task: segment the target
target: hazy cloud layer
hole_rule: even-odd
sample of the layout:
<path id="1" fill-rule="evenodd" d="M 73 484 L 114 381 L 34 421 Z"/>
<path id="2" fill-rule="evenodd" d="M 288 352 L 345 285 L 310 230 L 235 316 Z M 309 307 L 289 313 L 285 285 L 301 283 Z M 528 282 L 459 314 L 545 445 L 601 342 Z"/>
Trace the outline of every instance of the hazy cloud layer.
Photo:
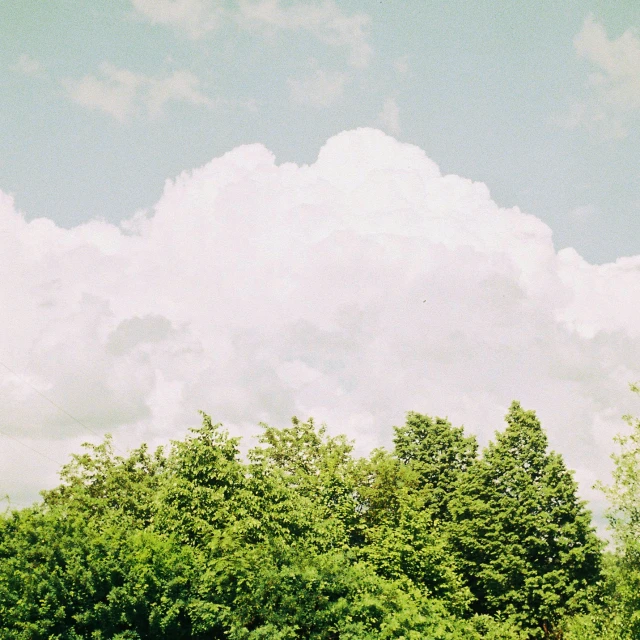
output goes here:
<path id="1" fill-rule="evenodd" d="M 219 21 L 223 13 L 221 8 L 215 1 L 209 0 L 131 0 L 133 7 L 138 14 L 154 24 L 169 26 L 182 30 L 190 37 L 196 39 L 204 35 L 218 26 Z"/>
<path id="2" fill-rule="evenodd" d="M 377 120 L 377 124 L 388 133 L 395 135 L 399 135 L 401 131 L 400 122 L 400 115 L 399 108 L 394 98 L 387 98 L 384 103 L 382 109 L 378 115 Z"/>
<path id="3" fill-rule="evenodd" d="M 11 66 L 11 69 L 16 72 L 29 76 L 37 76 L 41 74 L 43 69 L 41 63 L 36 59 L 25 53 L 20 55 L 15 64 Z"/>
<path id="4" fill-rule="evenodd" d="M 410 55 L 405 55 L 395 59 L 393 62 L 393 67 L 398 76 L 404 77 L 409 73 L 410 69 Z"/>
<path id="5" fill-rule="evenodd" d="M 345 51 L 349 64 L 355 67 L 367 67 L 373 53 L 368 36 L 370 17 L 363 13 L 345 14 L 334 0 L 322 0 L 318 2 L 283 2 L 279 0 L 239 0 L 228 9 L 213 0 L 132 0 L 133 7 L 137 14 L 152 23 L 169 26 L 184 32 L 191 38 L 199 38 L 218 26 L 222 19 L 235 23 L 241 28 L 261 33 L 269 37 L 277 33 L 302 32 L 310 35 L 324 44 Z"/>
<path id="6" fill-rule="evenodd" d="M 584 126 L 607 138 L 625 138 L 628 134 L 628 116 L 640 109 L 640 40 L 634 30 L 629 29 L 616 39 L 609 38 L 604 27 L 594 20 L 593 16 L 588 16 L 585 21 L 581 30 L 574 39 L 574 46 L 578 56 L 587 60 L 592 64 L 593 70 L 589 75 L 588 82 L 591 95 L 588 101 L 576 104 L 566 123 L 569 127 Z"/>
<path id="7" fill-rule="evenodd" d="M 324 0 L 320 2 L 295 2 L 286 4 L 278 0 L 240 0 L 237 18 L 240 24 L 249 28 L 255 28 L 268 32 L 281 31 L 303 31 L 309 33 L 325 44 L 347 50 L 349 63 L 355 67 L 364 67 L 368 65 L 373 52 L 368 40 L 369 16 L 365 14 L 345 15 L 334 0 Z"/>
<path id="8" fill-rule="evenodd" d="M 282 425 L 294 414 L 327 422 L 331 432 L 347 432 L 364 449 L 391 441 L 391 425 L 400 423 L 407 409 L 443 415 L 479 434 L 484 443 L 499 428 L 509 403 L 516 397 L 539 413 L 555 447 L 565 454 L 586 490 L 596 477 L 605 477 L 613 433 L 622 429 L 621 414 L 637 410 L 626 383 L 640 378 L 640 257 L 620 259 L 616 264 L 589 265 L 571 248 L 555 253 L 549 227 L 518 209 L 499 209 L 484 184 L 441 172 L 420 148 L 400 143 L 377 130 L 361 129 L 331 137 L 312 166 L 276 165 L 273 155 L 259 144 L 241 147 L 169 182 L 153 211 L 138 214 L 119 228 L 97 220 L 65 231 L 44 218 L 26 223 L 7 195 L 0 197 L 0 269 L 12 277 L 0 279 L 0 333 L 12 339 L 3 343 L 0 360 L 96 431 L 114 431 L 121 446 L 182 435 L 203 408 L 238 434 L 251 434 L 260 420 Z M 88 436 L 18 378 L 0 370 L 0 403 L 3 407 L 3 431 L 58 459 Z M 54 463 L 29 452 L 7 438 L 0 438 L 3 489 L 20 496 L 53 481 Z"/>
<path id="9" fill-rule="evenodd" d="M 342 96 L 345 84 L 349 78 L 346 73 L 335 71 L 327 71 L 319 69 L 312 74 L 301 78 L 288 78 L 291 99 L 298 104 L 315 106 L 316 107 L 326 107 L 331 105 Z"/>
<path id="10" fill-rule="evenodd" d="M 163 76 L 148 76 L 130 71 L 105 62 L 101 67 L 99 76 L 89 74 L 79 79 L 65 79 L 62 83 L 73 101 L 85 107 L 102 111 L 122 122 L 136 115 L 143 114 L 153 117 L 159 116 L 168 102 L 185 102 L 196 105 L 211 106 L 215 103 L 200 91 L 198 77 L 190 71 L 178 70 Z"/>

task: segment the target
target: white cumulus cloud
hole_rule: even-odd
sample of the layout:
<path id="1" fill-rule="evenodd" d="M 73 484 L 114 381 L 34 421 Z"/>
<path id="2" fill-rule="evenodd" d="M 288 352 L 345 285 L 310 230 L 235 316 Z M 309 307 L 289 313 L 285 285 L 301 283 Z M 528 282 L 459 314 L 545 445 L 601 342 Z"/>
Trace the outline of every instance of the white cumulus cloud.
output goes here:
<path id="1" fill-rule="evenodd" d="M 85 107 L 102 111 L 122 122 L 142 112 L 154 117 L 161 114 L 166 104 L 173 101 L 190 103 L 195 105 L 210 106 L 214 104 L 213 100 L 201 92 L 199 78 L 190 71 L 178 70 L 164 76 L 149 76 L 118 67 L 106 62 L 101 67 L 99 76 L 89 74 L 79 79 L 66 78 L 62 83 L 73 101 Z"/>
<path id="2" fill-rule="evenodd" d="M 423 151 L 368 128 L 331 137 L 312 165 L 279 164 L 262 145 L 242 146 L 168 183 L 152 211 L 137 215 L 119 227 L 95 220 L 66 231 L 45 218 L 26 222 L 8 195 L 0 195 L 0 270 L 12 276 L 0 279 L 0 335 L 11 337 L 0 348 L 0 360 L 30 382 L 0 370 L 0 398 L 5 436 L 0 435 L 0 489 L 23 501 L 54 480 L 55 463 L 33 453 L 8 437 L 14 437 L 58 460 L 90 435 L 33 391 L 31 384 L 94 430 L 114 432 L 120 447 L 181 436 L 202 408 L 237 434 L 253 434 L 259 420 L 282 426 L 294 414 L 327 422 L 330 430 L 356 438 L 361 451 L 390 442 L 392 425 L 401 423 L 408 409 L 446 416 L 487 440 L 503 426 L 502 417 L 514 397 L 538 412 L 554 446 L 577 471 L 585 493 L 596 478 L 606 478 L 612 435 L 623 427 L 620 415 L 638 410 L 626 384 L 640 378 L 640 257 L 624 258 L 613 264 L 590 265 L 571 249 L 555 252 L 549 227 L 529 214 L 496 206 L 484 184 L 441 172 Z"/>

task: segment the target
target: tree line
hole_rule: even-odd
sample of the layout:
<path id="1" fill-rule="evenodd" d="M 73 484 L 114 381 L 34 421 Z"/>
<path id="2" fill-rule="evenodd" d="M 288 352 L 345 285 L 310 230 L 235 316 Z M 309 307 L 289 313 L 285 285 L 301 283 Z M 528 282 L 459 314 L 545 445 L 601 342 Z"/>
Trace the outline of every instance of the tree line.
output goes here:
<path id="1" fill-rule="evenodd" d="M 474 436 L 446 420 L 412 412 L 394 432 L 393 449 L 376 449 L 366 458 L 355 458 L 352 445 L 344 436 L 332 437 L 310 419 L 281 428 L 264 425 L 257 446 L 241 457 L 239 442 L 208 416 L 182 440 L 151 452 L 145 444 L 125 456 L 115 455 L 110 438 L 98 445 L 88 445 L 62 469 L 60 486 L 42 493 L 43 501 L 26 509 L 9 511 L 0 517 L 0 638 L 9 640 L 146 639 L 223 639 L 232 640 L 507 639 L 623 640 L 640 638 L 640 423 L 630 417 L 631 435 L 620 438 L 612 486 L 603 488 L 612 504 L 608 514 L 616 547 L 610 552 L 596 535 L 589 511 L 578 497 L 576 483 L 559 454 L 549 451 L 547 437 L 535 414 L 514 401 L 506 416 L 506 426 L 482 452 Z"/>

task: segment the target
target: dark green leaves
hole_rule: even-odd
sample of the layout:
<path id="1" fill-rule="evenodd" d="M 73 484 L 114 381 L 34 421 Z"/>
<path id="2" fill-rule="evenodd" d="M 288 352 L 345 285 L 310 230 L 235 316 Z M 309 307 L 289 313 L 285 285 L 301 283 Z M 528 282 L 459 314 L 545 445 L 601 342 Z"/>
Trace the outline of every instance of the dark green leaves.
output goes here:
<path id="1" fill-rule="evenodd" d="M 452 520 L 449 530 L 451 543 L 459 558 L 475 600 L 473 607 L 479 613 L 512 616 L 534 637 L 543 637 L 555 629 L 564 615 L 580 608 L 579 594 L 600 577 L 600 544 L 593 532 L 590 516 L 577 496 L 575 483 L 558 454 L 547 452 L 547 439 L 534 413 L 514 402 L 506 417 L 508 426 L 484 452 L 481 458 L 469 468 L 450 505 Z"/>

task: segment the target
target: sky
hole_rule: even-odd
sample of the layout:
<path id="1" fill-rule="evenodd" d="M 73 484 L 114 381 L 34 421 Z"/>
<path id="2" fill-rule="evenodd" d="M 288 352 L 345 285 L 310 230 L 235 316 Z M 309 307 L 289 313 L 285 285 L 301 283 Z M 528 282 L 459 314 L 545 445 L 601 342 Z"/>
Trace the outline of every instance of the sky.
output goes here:
<path id="1" fill-rule="evenodd" d="M 640 379 L 640 132 L 640 4 L 633 2 L 493 2 L 245 0 L 115 0 L 110 2 L 7 0 L 0 4 L 0 284 L 0 493 L 23 505 L 56 482 L 57 469 L 83 441 L 111 431 L 119 449 L 183 436 L 201 408 L 237 435 L 255 435 L 259 421 L 284 426 L 292 415 L 313 418 L 355 439 L 360 452 L 388 443 L 408 410 L 448 417 L 488 442 L 515 397 L 539 413 L 553 447 L 564 455 L 596 513 L 604 506 L 592 483 L 609 478 L 613 435 L 625 429 L 621 415 L 640 411 L 627 385 Z"/>

